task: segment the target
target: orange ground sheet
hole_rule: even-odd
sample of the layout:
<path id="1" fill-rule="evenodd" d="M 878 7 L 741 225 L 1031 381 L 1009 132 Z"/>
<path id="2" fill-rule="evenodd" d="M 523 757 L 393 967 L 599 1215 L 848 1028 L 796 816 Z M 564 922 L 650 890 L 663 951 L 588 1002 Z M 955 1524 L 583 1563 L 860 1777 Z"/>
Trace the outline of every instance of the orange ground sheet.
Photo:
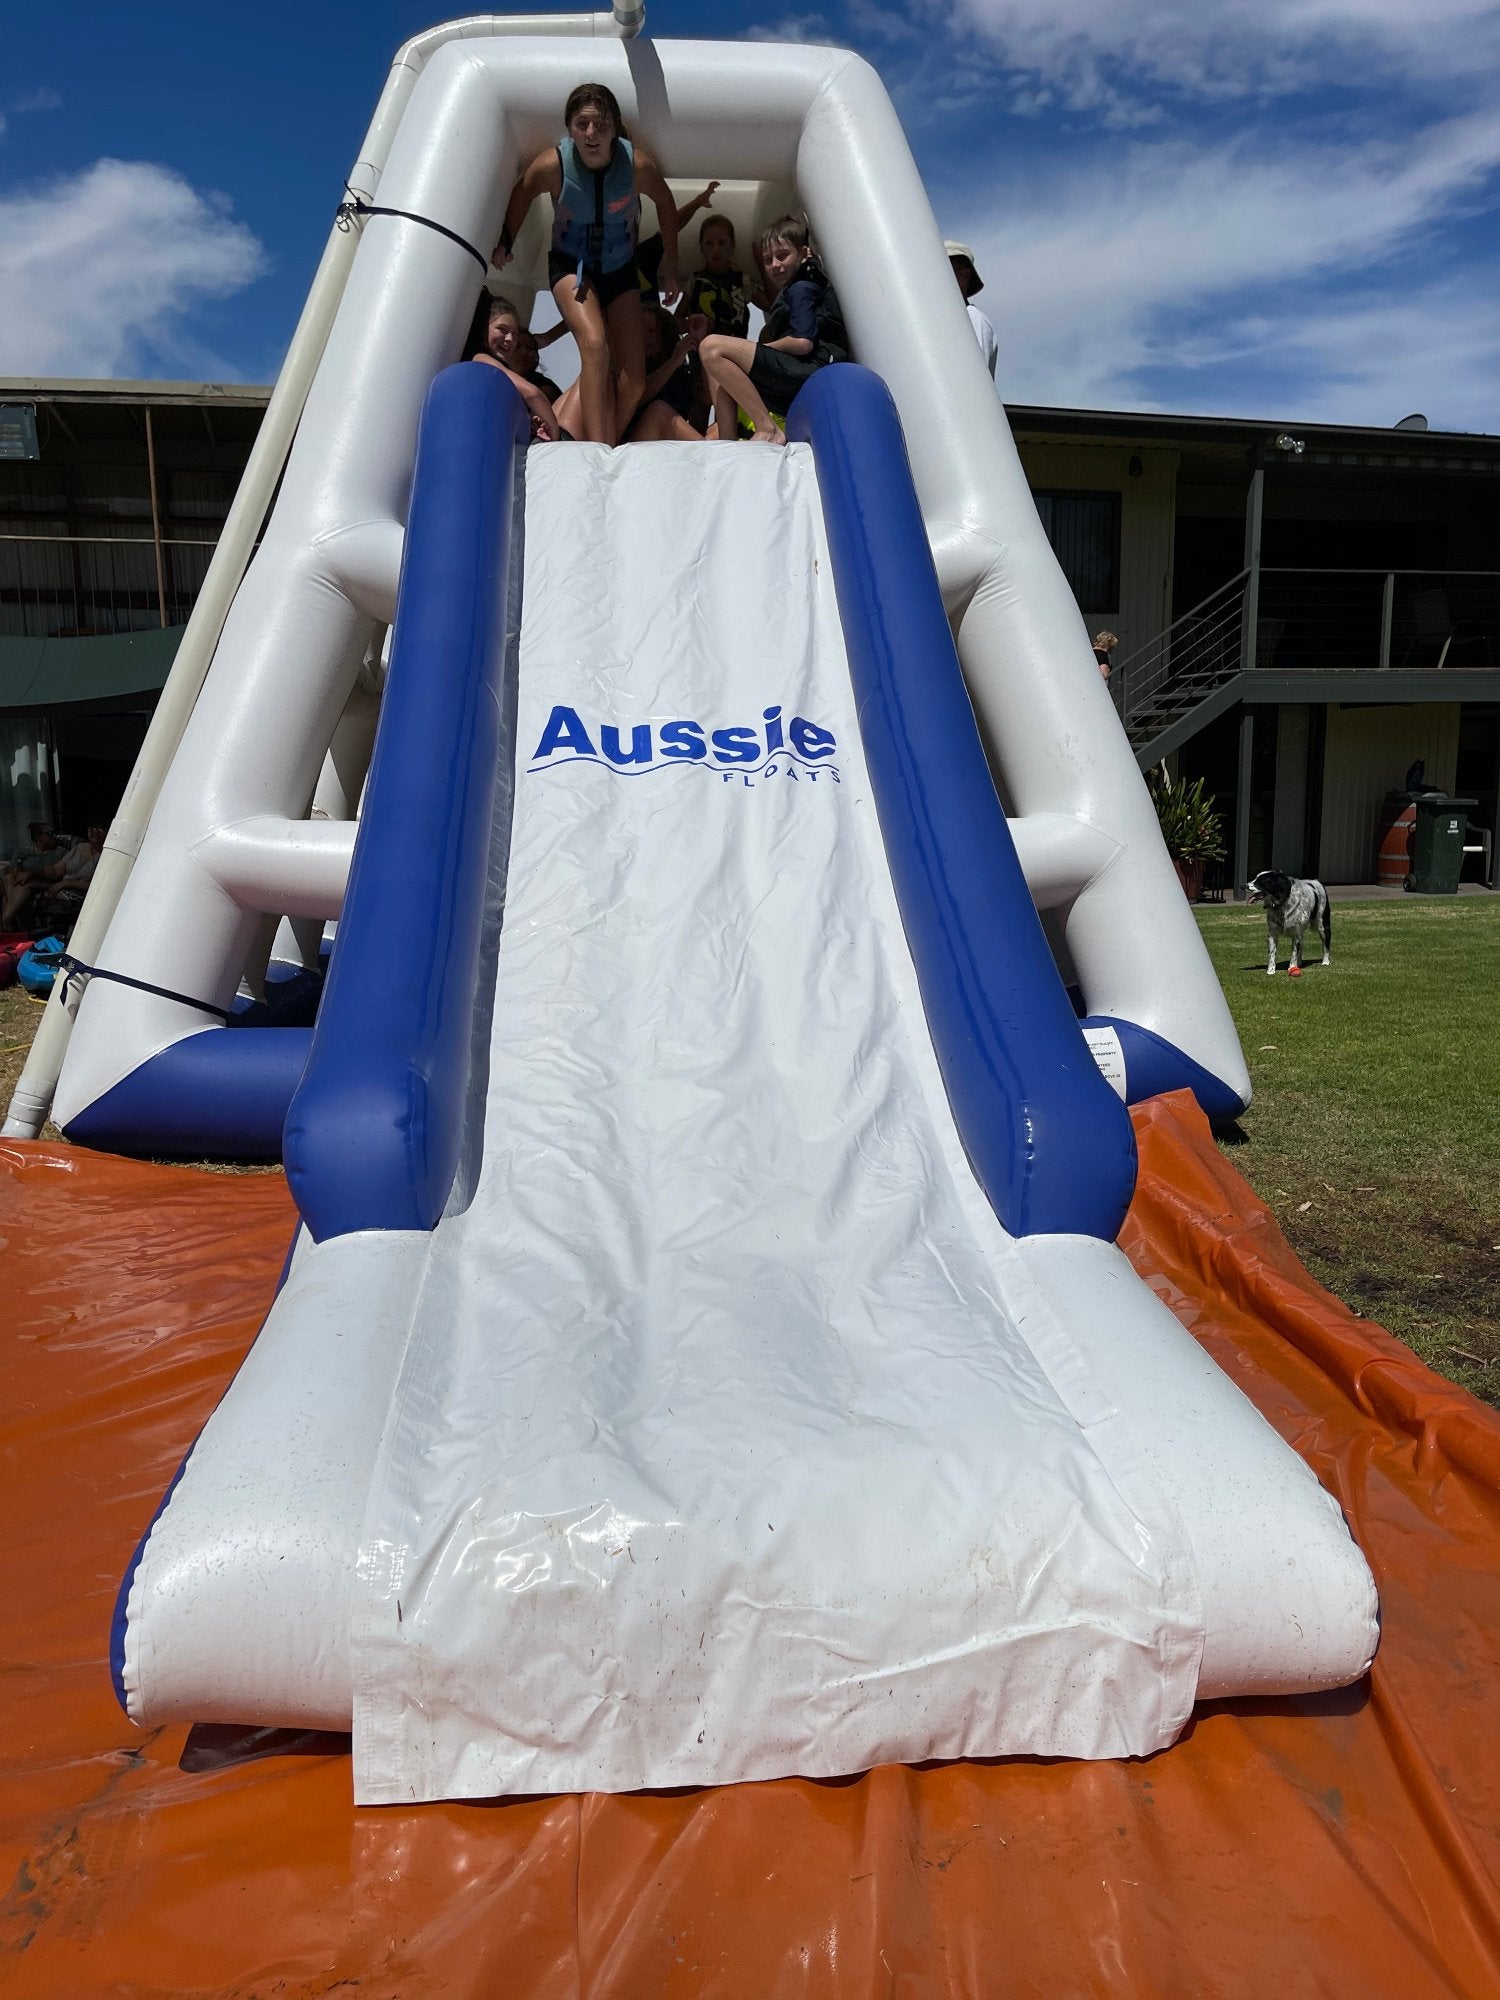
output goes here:
<path id="1" fill-rule="evenodd" d="M 1144 1174 L 1124 1241 L 1138 1268 L 1339 1498 L 1378 1576 L 1384 1643 L 1369 1683 L 1332 1697 L 1209 1705 L 1174 1749 L 1136 1763 L 1008 1762 L 878 1770 L 845 1783 L 790 1781 L 716 1791 L 354 1811 L 343 1739 L 173 1727 L 139 1734 L 117 1712 L 106 1669 L 107 1631 L 117 1582 L 179 1459 L 224 1388 L 271 1296 L 293 1217 L 282 1181 L 140 1166 L 41 1144 L 0 1144 L 0 1484 L 4 1678 L 0 1733 L 0 1995 L 22 1996 L 506 1996 L 506 2000 L 677 2000 L 677 1996 L 1138 1996 L 1142 1999 L 1500 1996 L 1500 1421 L 1316 1288 L 1185 1097 L 1138 1117 Z"/>

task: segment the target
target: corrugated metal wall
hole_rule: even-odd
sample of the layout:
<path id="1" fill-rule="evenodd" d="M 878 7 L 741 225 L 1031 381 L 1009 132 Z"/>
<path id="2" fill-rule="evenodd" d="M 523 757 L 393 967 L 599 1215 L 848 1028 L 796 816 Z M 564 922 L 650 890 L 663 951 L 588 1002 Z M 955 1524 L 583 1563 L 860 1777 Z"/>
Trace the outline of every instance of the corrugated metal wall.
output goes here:
<path id="1" fill-rule="evenodd" d="M 1427 784 L 1451 789 L 1455 777 L 1460 715 L 1459 703 L 1434 703 L 1374 708 L 1328 708 L 1323 777 L 1323 801 L 1317 873 L 1328 882 L 1368 882 L 1375 878 L 1375 837 L 1385 792 L 1401 788 L 1408 768 L 1418 758 L 1425 759 Z"/>
<path id="2" fill-rule="evenodd" d="M 1120 604 L 1085 608 L 1092 623 L 1109 625 L 1119 636 L 1118 658 L 1123 658 L 1156 636 L 1169 622 L 1178 452 L 1174 449 L 1020 441 L 1019 450 L 1029 483 L 1034 490 L 1118 491 L 1121 499 Z M 1128 470 L 1132 457 L 1141 461 L 1141 475 L 1132 479 Z"/>

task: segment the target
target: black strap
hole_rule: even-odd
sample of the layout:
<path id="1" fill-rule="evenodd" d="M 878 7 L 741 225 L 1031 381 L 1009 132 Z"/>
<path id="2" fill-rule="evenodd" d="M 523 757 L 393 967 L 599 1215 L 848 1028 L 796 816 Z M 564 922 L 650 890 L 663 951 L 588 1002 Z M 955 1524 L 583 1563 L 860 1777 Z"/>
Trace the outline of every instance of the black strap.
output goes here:
<path id="1" fill-rule="evenodd" d="M 432 219 L 406 211 L 370 204 L 346 186 L 347 200 L 338 207 L 335 220 L 339 230 L 347 231 L 353 226 L 355 219 L 367 216 L 384 216 L 410 220 L 428 227 L 466 251 L 479 265 L 482 273 L 488 274 L 490 260 L 465 239 L 446 226 Z"/>
<path id="2" fill-rule="evenodd" d="M 60 955 L 59 962 L 65 973 L 63 998 L 75 977 L 84 981 L 94 978 L 116 983 L 214 1015 L 226 1023 L 232 1018 L 230 1012 L 214 1005 L 111 970 L 89 965 L 65 953 Z"/>

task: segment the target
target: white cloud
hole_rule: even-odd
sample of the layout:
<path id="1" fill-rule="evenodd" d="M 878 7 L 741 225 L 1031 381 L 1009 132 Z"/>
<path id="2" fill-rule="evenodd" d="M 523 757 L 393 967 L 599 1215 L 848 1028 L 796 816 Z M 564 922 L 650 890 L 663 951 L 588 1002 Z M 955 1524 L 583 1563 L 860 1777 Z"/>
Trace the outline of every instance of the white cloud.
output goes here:
<path id="1" fill-rule="evenodd" d="M 820 13 L 786 15 L 772 22 L 752 25 L 741 31 L 740 38 L 746 40 L 821 45 L 836 44 L 839 40 L 827 16 Z"/>
<path id="2" fill-rule="evenodd" d="M 1284 93 L 1324 83 L 1399 81 L 1406 87 L 1493 76 L 1500 53 L 1500 9 L 1490 0 L 1353 0 L 960 0 L 956 16 L 1005 64 L 1053 86 L 1074 108 L 1102 111 L 1118 120 L 1136 88 L 1158 87 L 1196 97 L 1226 99 Z M 924 0 L 930 15 L 950 24 L 955 17 L 950 0 Z"/>
<path id="3" fill-rule="evenodd" d="M 1388 425 L 1419 410 L 1439 429 L 1500 431 L 1500 337 L 1490 284 L 1479 276 L 1415 286 L 1397 298 L 1361 298 L 1262 317 L 1250 330 L 1252 339 L 1193 342 L 1178 362 L 1225 386 L 1213 398 L 1214 413 L 1295 421 Z M 1279 383 L 1269 397 L 1265 386 L 1250 392 L 1240 385 L 1247 365 L 1266 372 L 1267 360 Z"/>
<path id="4" fill-rule="evenodd" d="M 17 115 L 52 111 L 61 108 L 64 98 L 56 91 L 46 86 L 40 86 L 21 95 L 13 101 L 11 108 Z"/>
<path id="5" fill-rule="evenodd" d="M 183 321 L 197 303 L 230 295 L 263 273 L 268 259 L 253 231 L 231 219 L 225 197 L 197 192 L 184 178 L 159 165 L 102 159 L 83 172 L 39 188 L 0 196 L 0 292 L 6 303 L 0 322 L 0 373 L 115 377 L 169 370 L 191 355 L 197 373 L 207 357 L 187 336 Z"/>
<path id="6" fill-rule="evenodd" d="M 1346 417 L 1363 396 L 1369 422 L 1383 422 L 1387 395 L 1444 420 L 1479 427 L 1495 422 L 1494 389 L 1485 390 L 1476 356 L 1485 348 L 1481 277 L 1456 278 L 1442 250 L 1442 226 L 1471 205 L 1500 163 L 1500 112 L 1451 119 L 1402 143 L 1382 141 L 1337 150 L 1237 140 L 1205 152 L 1178 143 L 1124 147 L 1113 157 L 1077 164 L 1044 186 L 1019 178 L 998 191 L 1002 209 L 955 216 L 952 227 L 977 248 L 988 286 L 984 300 L 1001 333 L 1003 391 L 1011 400 L 1134 408 L 1149 400 L 1157 371 L 1197 372 L 1218 411 L 1244 399 L 1215 379 L 1233 357 L 1246 380 L 1324 383 Z M 1399 353 L 1381 350 L 1381 327 L 1404 344 Z M 1369 300 L 1390 301 L 1385 317 Z"/>

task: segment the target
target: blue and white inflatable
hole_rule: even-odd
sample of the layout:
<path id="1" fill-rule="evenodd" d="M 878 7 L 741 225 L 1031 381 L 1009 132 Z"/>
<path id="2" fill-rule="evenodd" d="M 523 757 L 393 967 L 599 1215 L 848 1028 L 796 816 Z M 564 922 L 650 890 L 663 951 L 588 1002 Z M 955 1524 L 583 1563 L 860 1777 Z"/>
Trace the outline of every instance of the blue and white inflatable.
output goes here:
<path id="1" fill-rule="evenodd" d="M 1186 1086 L 1217 1116 L 1249 1098 L 1234 1032 L 1064 580 L 1046 543 L 901 130 L 876 74 L 843 50 L 579 37 L 574 16 L 527 34 L 476 18 L 426 39 L 363 235 L 272 513 L 140 850 L 78 1015 L 56 1105 L 71 1138 L 125 1150 L 283 1154 L 303 1221 L 272 1315 L 144 1541 L 121 1596 L 115 1666 L 131 1714 L 351 1727 L 361 1801 L 717 1782 L 944 1755 L 1138 1755 L 1172 1741 L 1200 1696 L 1331 1687 L 1361 1674 L 1375 1646 L 1373 1585 L 1333 1503 L 1134 1274 L 1113 1242 L 1134 1183 L 1127 1099 Z M 527 446 L 520 404 L 498 373 L 452 363 L 518 164 L 552 137 L 569 88 L 604 80 L 674 179 L 714 176 L 742 229 L 796 200 L 810 215 L 862 365 L 825 370 L 796 402 L 787 445 Z M 326 919 L 339 926 L 316 1028 L 230 1026 L 242 977 L 267 919 L 313 954 Z M 507 282 L 540 275 L 527 238 Z"/>

